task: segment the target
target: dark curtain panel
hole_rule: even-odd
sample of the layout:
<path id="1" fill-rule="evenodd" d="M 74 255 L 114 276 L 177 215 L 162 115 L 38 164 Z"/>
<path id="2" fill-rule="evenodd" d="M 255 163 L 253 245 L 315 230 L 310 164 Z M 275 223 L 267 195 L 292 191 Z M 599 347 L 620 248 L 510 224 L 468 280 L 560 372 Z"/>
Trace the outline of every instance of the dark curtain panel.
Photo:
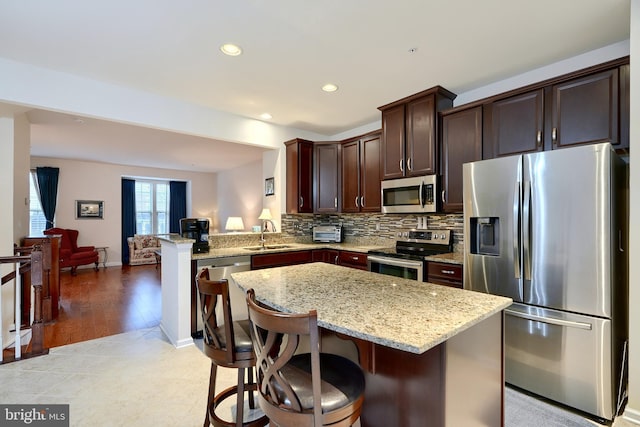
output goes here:
<path id="1" fill-rule="evenodd" d="M 122 265 L 129 264 L 130 257 L 127 238 L 134 236 L 136 229 L 135 181 L 130 179 L 122 179 L 121 187 L 122 189 L 122 204 L 121 202 L 122 210 Z"/>
<path id="2" fill-rule="evenodd" d="M 36 170 L 37 181 L 40 200 L 46 220 L 46 229 L 54 227 L 54 218 L 56 209 L 57 199 L 58 180 L 59 174 L 59 168 L 49 167 L 37 167 Z"/>
<path id="3" fill-rule="evenodd" d="M 180 233 L 180 219 L 185 218 L 186 216 L 186 182 L 170 181 L 170 204 L 169 208 L 170 214 L 169 223 L 170 233 Z"/>

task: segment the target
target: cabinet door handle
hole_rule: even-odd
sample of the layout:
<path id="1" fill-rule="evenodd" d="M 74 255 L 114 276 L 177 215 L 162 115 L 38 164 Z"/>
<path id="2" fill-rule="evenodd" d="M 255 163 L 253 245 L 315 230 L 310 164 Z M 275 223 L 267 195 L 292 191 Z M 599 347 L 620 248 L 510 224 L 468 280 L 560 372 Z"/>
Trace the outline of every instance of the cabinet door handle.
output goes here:
<path id="1" fill-rule="evenodd" d="M 400 171 L 403 172 L 404 172 L 404 159 L 400 159 L 400 163 L 399 161 L 400 167 Z"/>
<path id="2" fill-rule="evenodd" d="M 552 141 L 555 144 L 557 144 L 557 128 L 554 127 L 552 130 L 552 135 L 551 133 Z"/>
<path id="3" fill-rule="evenodd" d="M 338 197 L 334 198 L 334 207 L 337 208 L 338 206 L 338 202 L 337 198 Z"/>
<path id="4" fill-rule="evenodd" d="M 540 147 L 542 146 L 542 132 L 539 130 L 537 133 L 536 138 L 537 146 Z"/>
<path id="5" fill-rule="evenodd" d="M 355 196 L 355 200 L 354 203 L 356 208 L 358 208 L 359 207 L 358 202 L 358 196 Z"/>
<path id="6" fill-rule="evenodd" d="M 302 208 L 303 206 L 303 196 L 300 196 L 299 199 L 299 207 Z"/>
<path id="7" fill-rule="evenodd" d="M 336 255 L 334 260 L 334 264 L 336 264 L 336 266 L 339 262 L 339 257 L 340 256 Z"/>
<path id="8" fill-rule="evenodd" d="M 441 270 L 442 275 L 443 274 L 454 275 L 455 273 L 455 271 L 451 270 Z"/>
<path id="9" fill-rule="evenodd" d="M 446 203 L 445 194 L 445 190 L 443 190 L 441 196 L 442 202 L 445 203 Z"/>
<path id="10" fill-rule="evenodd" d="M 364 196 L 361 196 L 360 199 L 360 207 L 363 208 L 365 207 L 364 198 Z"/>
<path id="11" fill-rule="evenodd" d="M 407 170 L 410 171 L 412 170 L 412 159 L 410 156 L 407 160 Z"/>

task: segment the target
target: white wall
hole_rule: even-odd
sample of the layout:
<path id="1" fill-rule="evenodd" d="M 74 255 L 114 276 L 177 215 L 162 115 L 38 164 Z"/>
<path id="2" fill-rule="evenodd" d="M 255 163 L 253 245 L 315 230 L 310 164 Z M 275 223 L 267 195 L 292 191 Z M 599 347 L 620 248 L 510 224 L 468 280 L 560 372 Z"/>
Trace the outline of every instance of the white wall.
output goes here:
<path id="1" fill-rule="evenodd" d="M 31 167 L 48 166 L 60 168 L 55 226 L 80 230 L 78 245 L 108 246 L 108 265 L 121 265 L 121 177 L 141 177 L 186 181 L 190 182 L 191 192 L 191 210 L 187 212 L 187 216 L 212 217 L 217 208 L 216 203 L 217 198 L 216 175 L 208 173 L 197 173 L 173 170 L 123 166 L 110 164 L 51 158 L 31 157 Z M 75 219 L 75 200 L 104 200 L 104 219 Z"/>
<path id="2" fill-rule="evenodd" d="M 30 158 L 30 125 L 25 114 L 17 114 L 14 118 L 14 178 L 13 209 L 14 213 L 13 224 L 14 228 L 13 235 L 15 243 L 20 244 L 20 239 L 29 233 L 29 180 Z"/>
<path id="3" fill-rule="evenodd" d="M 640 169 L 637 162 L 632 161 L 630 166 L 630 227 L 629 236 L 630 248 L 629 255 L 630 259 L 629 278 L 630 283 L 629 302 L 630 311 L 629 326 L 630 347 L 629 398 L 625 413 L 626 418 L 640 425 L 640 310 L 640 264 L 638 264 L 640 249 Z M 630 71 L 631 75 L 630 98 L 631 117 L 630 126 L 630 153 L 637 153 L 640 149 L 640 123 L 638 119 L 640 115 L 640 0 L 631 0 L 630 27 Z"/>
<path id="4" fill-rule="evenodd" d="M 261 161 L 257 161 L 241 167 L 218 173 L 217 191 L 218 195 L 218 210 L 210 227 L 210 232 L 225 232 L 224 227 L 229 216 L 242 217 L 246 231 L 251 231 L 251 227 L 260 223 L 258 217 L 262 208 L 262 199 L 264 195 L 264 184 Z"/>
<path id="5" fill-rule="evenodd" d="M 0 256 L 12 256 L 14 239 L 13 234 L 13 192 L 14 178 L 13 174 L 14 150 L 14 118 L 0 117 L 0 195 L 5 202 L 0 203 L 0 237 Z M 4 343 L 9 339 L 9 325 L 13 322 L 14 312 L 12 303 L 14 295 L 13 289 L 9 286 L 4 286 L 0 289 L 2 301 L 0 311 L 3 327 L 1 332 Z M 13 269 L 9 265 L 0 265 L 0 276 L 3 276 Z"/>

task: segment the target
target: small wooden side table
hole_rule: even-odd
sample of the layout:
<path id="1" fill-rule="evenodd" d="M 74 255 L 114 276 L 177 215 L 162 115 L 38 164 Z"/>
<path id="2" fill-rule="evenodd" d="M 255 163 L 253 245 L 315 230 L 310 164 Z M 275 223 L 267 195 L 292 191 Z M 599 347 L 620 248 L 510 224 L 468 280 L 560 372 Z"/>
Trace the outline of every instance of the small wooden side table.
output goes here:
<path id="1" fill-rule="evenodd" d="M 99 246 L 101 247 L 95 246 L 95 250 L 102 253 L 101 262 L 99 258 L 98 265 L 100 262 L 103 263 L 103 268 L 107 269 L 106 268 L 106 264 L 108 259 L 108 253 L 107 249 L 110 247 L 106 246 Z"/>

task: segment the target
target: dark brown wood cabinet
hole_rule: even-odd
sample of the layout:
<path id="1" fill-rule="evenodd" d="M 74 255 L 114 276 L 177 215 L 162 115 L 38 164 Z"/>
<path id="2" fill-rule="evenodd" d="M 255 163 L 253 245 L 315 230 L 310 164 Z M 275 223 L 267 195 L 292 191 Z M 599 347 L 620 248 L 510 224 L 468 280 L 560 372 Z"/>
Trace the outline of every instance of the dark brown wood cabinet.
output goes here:
<path id="1" fill-rule="evenodd" d="M 463 288 L 463 265 L 445 263 L 429 261 L 427 267 L 427 282 L 459 288 Z"/>
<path id="2" fill-rule="evenodd" d="M 334 142 L 329 143 L 321 142 L 316 142 L 314 145 L 314 212 L 319 213 L 335 213 L 340 211 L 340 192 L 341 188 L 340 169 L 341 144 Z"/>
<path id="3" fill-rule="evenodd" d="M 483 159 L 563 148 L 579 145 L 609 142 L 617 150 L 629 148 L 629 72 L 628 57 L 580 70 L 484 100 L 484 128 Z"/>
<path id="4" fill-rule="evenodd" d="M 378 108 L 382 111 L 382 179 L 391 179 L 409 176 L 418 176 L 438 173 L 439 164 L 437 146 L 438 125 L 437 113 L 445 109 L 451 108 L 456 95 L 439 86 L 427 90 Z"/>
<path id="5" fill-rule="evenodd" d="M 295 139 L 285 142 L 286 150 L 286 209 L 287 213 L 313 213 L 313 142 L 300 139 Z"/>
<path id="6" fill-rule="evenodd" d="M 312 261 L 312 250 L 306 250 L 304 251 L 296 251 L 265 254 L 260 254 L 251 256 L 251 270 L 266 268 L 307 263 Z"/>
<path id="7" fill-rule="evenodd" d="M 381 132 L 377 132 L 342 143 L 342 212 L 356 213 L 361 212 L 380 212 L 381 208 L 380 182 L 381 160 Z"/>
<path id="8" fill-rule="evenodd" d="M 552 105 L 551 140 L 553 149 L 577 145 L 610 142 L 615 146 L 620 144 L 618 129 L 619 95 L 618 90 L 619 68 L 610 70 L 557 84 L 552 87 L 553 101 Z"/>
<path id="9" fill-rule="evenodd" d="M 363 253 L 348 251 L 340 251 L 338 259 L 338 264 L 340 265 L 358 269 L 363 270 L 368 270 L 367 261 L 367 254 Z"/>
<path id="10" fill-rule="evenodd" d="M 544 113 L 544 89 L 539 89 L 492 102 L 485 107 L 485 114 L 487 118 L 488 131 L 484 143 L 491 154 L 484 158 L 498 157 L 530 152 L 543 151 Z"/>
<path id="11" fill-rule="evenodd" d="M 312 250 L 312 262 L 321 262 L 333 264 L 338 264 L 339 250 L 325 249 Z"/>
<path id="12" fill-rule="evenodd" d="M 447 212 L 463 212 L 463 164 L 468 162 L 482 160 L 482 129 L 483 123 L 482 106 L 460 110 L 456 110 L 442 115 L 442 211 Z"/>

